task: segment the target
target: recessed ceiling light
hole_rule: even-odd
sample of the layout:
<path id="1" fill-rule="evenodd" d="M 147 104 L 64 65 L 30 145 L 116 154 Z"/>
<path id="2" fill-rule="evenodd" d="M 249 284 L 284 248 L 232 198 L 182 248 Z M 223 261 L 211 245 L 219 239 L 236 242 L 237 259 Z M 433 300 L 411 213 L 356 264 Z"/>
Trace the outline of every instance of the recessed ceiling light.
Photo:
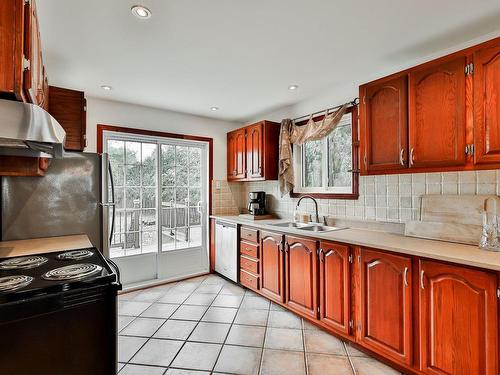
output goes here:
<path id="1" fill-rule="evenodd" d="M 300 87 L 297 85 L 290 85 L 288 88 L 288 90 L 293 90 L 291 91 L 296 90 Z"/>
<path id="2" fill-rule="evenodd" d="M 209 108 L 213 111 L 218 111 L 219 109 L 219 107 L 214 107 L 216 106 Z"/>
<path id="3" fill-rule="evenodd" d="M 103 85 L 100 87 L 104 90 L 108 91 L 112 90 L 112 87 L 108 85 Z"/>
<path id="4" fill-rule="evenodd" d="M 131 8 L 131 13 L 140 19 L 148 19 L 151 17 L 152 13 L 149 9 L 143 6 L 139 5 L 136 5 Z"/>

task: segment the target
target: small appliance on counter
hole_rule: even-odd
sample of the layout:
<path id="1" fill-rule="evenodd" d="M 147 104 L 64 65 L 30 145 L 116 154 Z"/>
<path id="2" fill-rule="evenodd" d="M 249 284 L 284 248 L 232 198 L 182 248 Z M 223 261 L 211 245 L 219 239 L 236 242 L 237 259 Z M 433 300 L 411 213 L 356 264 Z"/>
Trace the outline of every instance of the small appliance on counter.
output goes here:
<path id="1" fill-rule="evenodd" d="M 266 201 L 266 193 L 262 191 L 258 191 L 254 192 L 250 192 L 249 195 L 249 199 L 248 210 L 250 214 L 257 216 L 266 214 L 265 199 Z"/>
<path id="2" fill-rule="evenodd" d="M 0 259 L 0 331 L 7 342 L 0 351 L 0 374 L 41 374 L 104 375 L 115 374 L 117 369 L 117 291 L 121 289 L 119 278 L 119 271 L 112 261 L 106 260 L 97 247 Z"/>

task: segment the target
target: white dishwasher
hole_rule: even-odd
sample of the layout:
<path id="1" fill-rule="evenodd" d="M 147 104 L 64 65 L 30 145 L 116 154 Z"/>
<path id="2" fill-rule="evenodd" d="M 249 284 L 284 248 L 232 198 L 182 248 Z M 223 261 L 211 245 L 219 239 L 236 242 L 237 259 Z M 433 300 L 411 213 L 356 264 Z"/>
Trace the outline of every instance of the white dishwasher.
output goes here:
<path id="1" fill-rule="evenodd" d="M 238 275 L 237 268 L 238 264 L 237 235 L 237 228 L 235 224 L 219 221 L 216 222 L 215 241 L 215 271 L 220 274 L 237 283 Z"/>

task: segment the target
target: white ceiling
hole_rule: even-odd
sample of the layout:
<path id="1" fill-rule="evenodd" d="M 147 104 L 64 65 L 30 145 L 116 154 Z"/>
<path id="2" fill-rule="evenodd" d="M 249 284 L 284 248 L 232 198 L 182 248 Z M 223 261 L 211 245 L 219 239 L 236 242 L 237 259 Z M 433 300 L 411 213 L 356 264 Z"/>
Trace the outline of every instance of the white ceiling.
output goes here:
<path id="1" fill-rule="evenodd" d="M 45 63 L 47 67 L 50 84 L 83 90 L 87 95 L 231 120 L 244 120 L 285 105 L 289 105 L 311 97 L 335 85 L 357 84 L 436 52 L 498 30 L 500 26 L 500 0 L 377 0 L 345 1 L 323 0 L 97 0 L 37 0 Z M 131 15 L 130 8 L 137 3 L 149 7 L 153 14 L 150 20 L 140 20 Z M 113 91 L 102 91 L 100 85 L 112 85 Z M 296 91 L 286 90 L 291 83 L 301 87 Z M 218 112 L 209 111 L 212 106 L 221 107 Z"/>

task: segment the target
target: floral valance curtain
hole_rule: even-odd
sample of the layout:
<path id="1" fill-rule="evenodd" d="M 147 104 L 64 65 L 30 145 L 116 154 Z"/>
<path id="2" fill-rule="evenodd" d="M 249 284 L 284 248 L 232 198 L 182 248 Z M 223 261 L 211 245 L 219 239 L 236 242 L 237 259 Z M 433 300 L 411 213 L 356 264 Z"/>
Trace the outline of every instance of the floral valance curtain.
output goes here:
<path id="1" fill-rule="evenodd" d="M 347 103 L 336 111 L 329 114 L 327 112 L 322 121 L 314 122 L 312 114 L 307 124 L 300 126 L 295 125 L 293 121 L 289 119 L 285 119 L 281 121 L 279 152 L 279 182 L 281 197 L 292 191 L 294 186 L 294 175 L 292 155 L 292 144 L 301 145 L 308 141 L 313 141 L 321 139 L 329 135 L 335 128 L 345 113 L 347 108 Z"/>

